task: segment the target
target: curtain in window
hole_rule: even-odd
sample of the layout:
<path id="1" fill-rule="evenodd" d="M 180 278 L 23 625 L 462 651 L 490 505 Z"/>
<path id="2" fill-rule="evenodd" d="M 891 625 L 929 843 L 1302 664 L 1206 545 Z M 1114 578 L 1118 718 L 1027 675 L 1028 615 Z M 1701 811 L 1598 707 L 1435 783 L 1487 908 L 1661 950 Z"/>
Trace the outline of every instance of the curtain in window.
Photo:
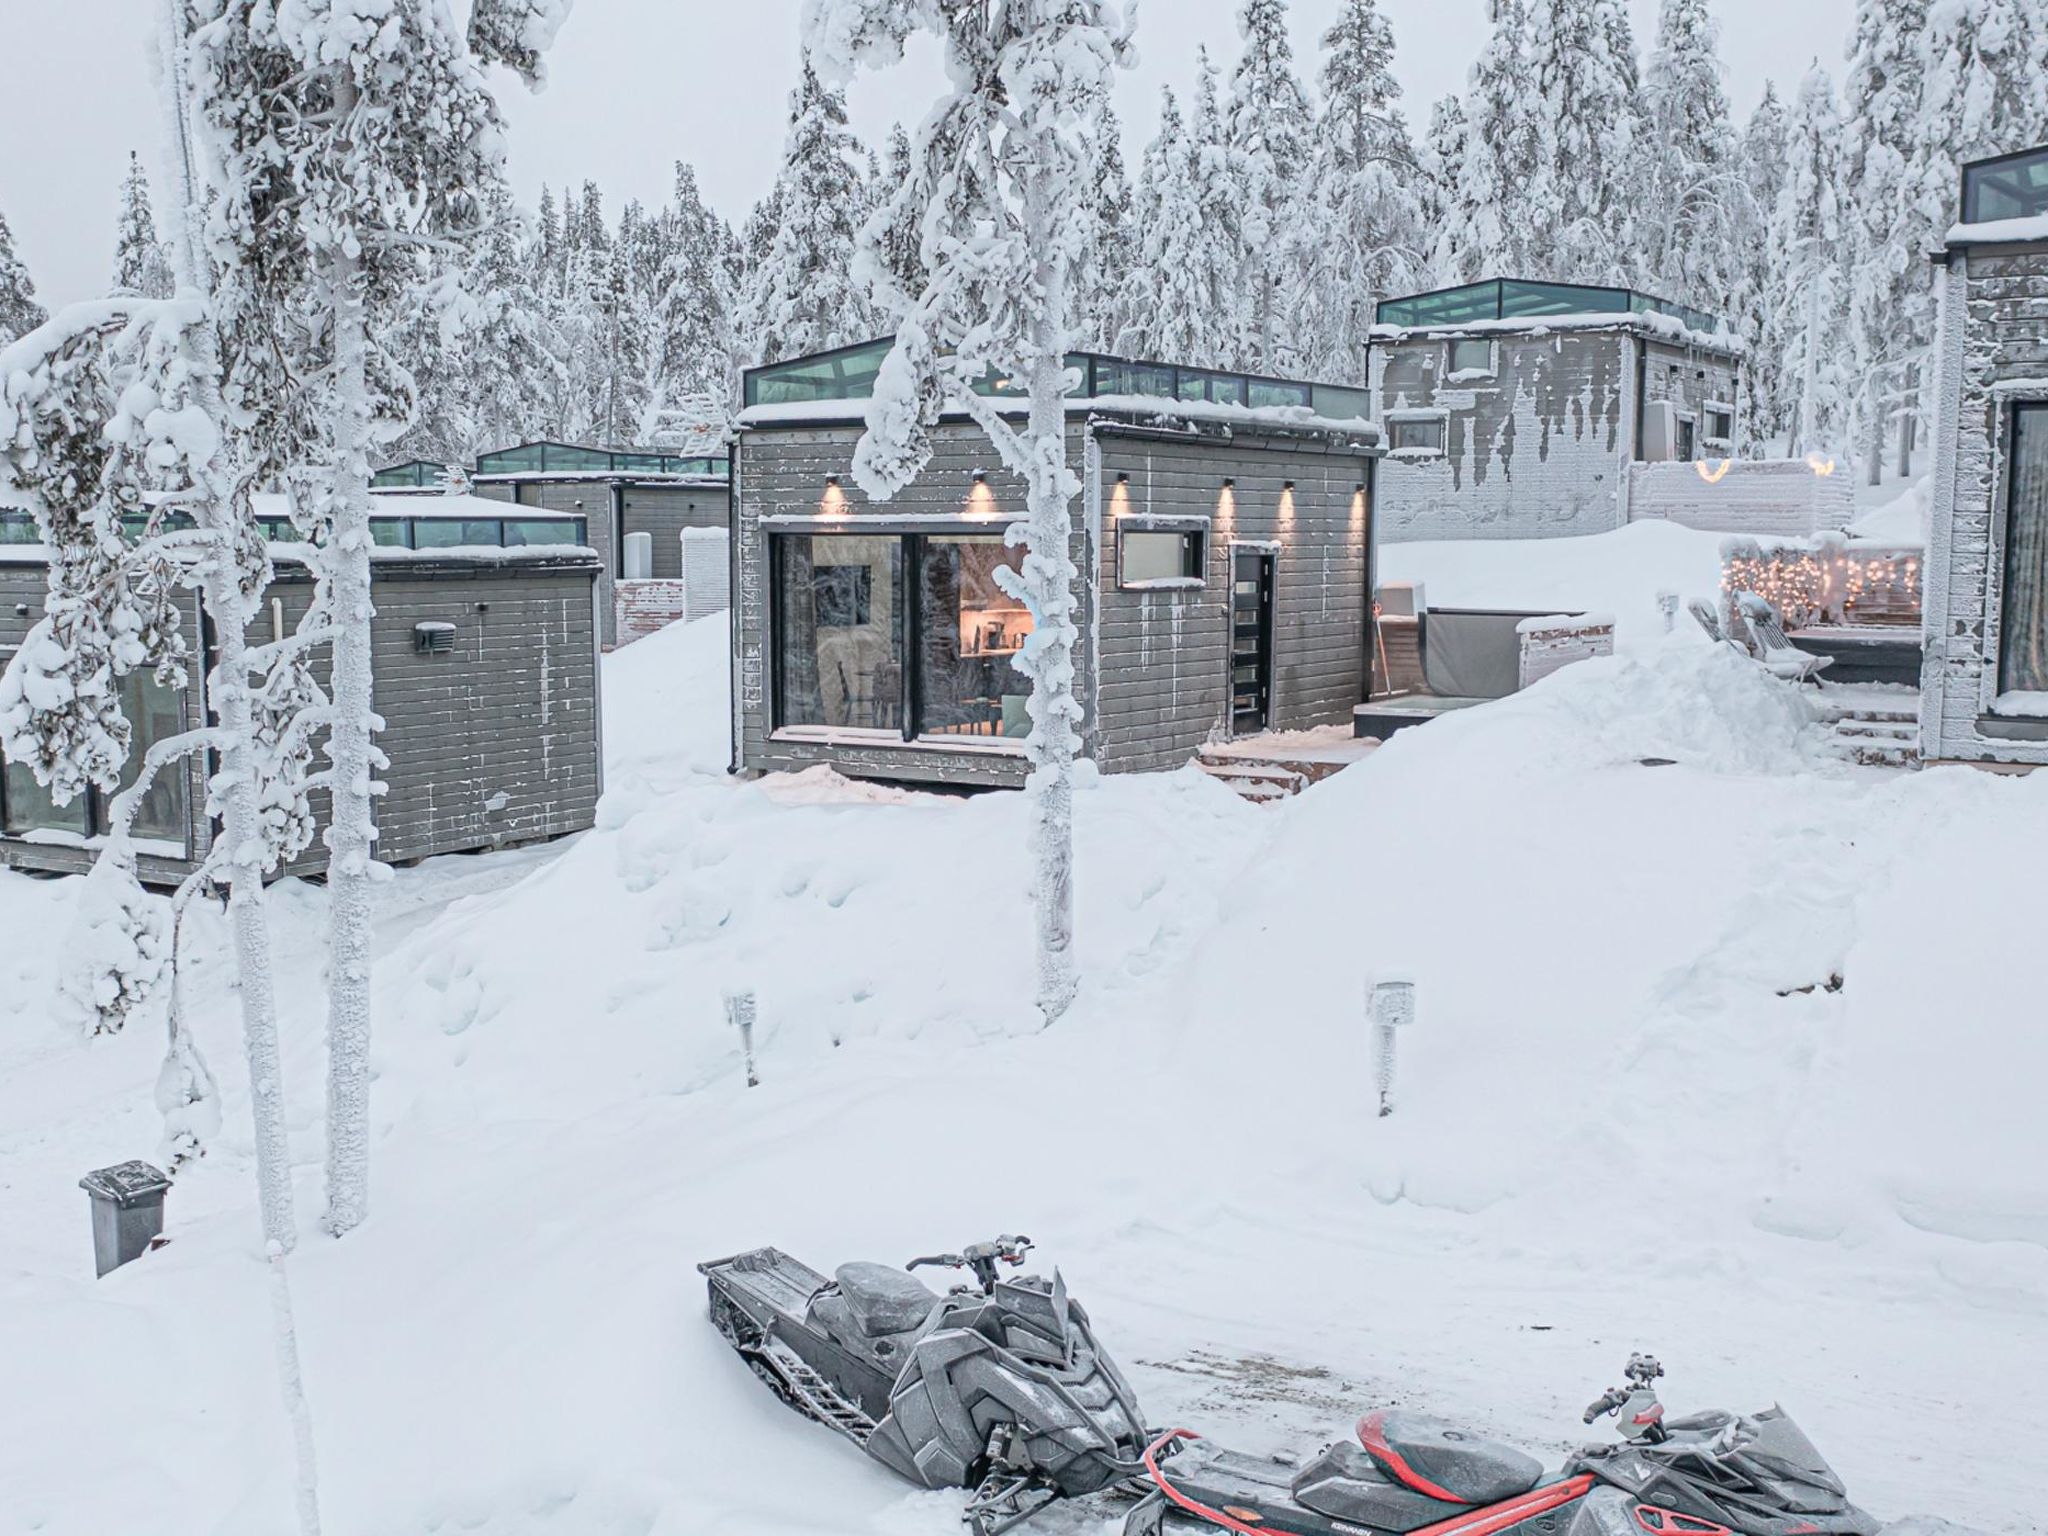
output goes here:
<path id="1" fill-rule="evenodd" d="M 2010 496 L 2007 529 L 2000 671 L 2001 693 L 2048 693 L 2048 404 L 2028 404 L 2015 409 L 2010 460 Z"/>

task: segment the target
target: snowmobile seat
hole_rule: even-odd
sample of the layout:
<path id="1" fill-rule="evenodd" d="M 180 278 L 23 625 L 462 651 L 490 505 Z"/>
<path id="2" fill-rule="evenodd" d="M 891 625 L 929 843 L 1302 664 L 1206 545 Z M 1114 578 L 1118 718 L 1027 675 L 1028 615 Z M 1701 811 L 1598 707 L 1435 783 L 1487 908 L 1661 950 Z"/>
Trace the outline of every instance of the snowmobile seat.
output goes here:
<path id="1" fill-rule="evenodd" d="M 1348 1525 L 1381 1532 L 1400 1533 L 1412 1532 L 1456 1516 L 1465 1506 L 1433 1498 L 1395 1482 L 1359 1447 L 1342 1443 L 1332 1446 L 1310 1461 L 1292 1481 L 1290 1495 L 1300 1507 Z"/>
<path id="2" fill-rule="evenodd" d="M 1410 1490 L 1451 1503 L 1476 1506 L 1495 1503 L 1528 1491 L 1542 1478 L 1543 1468 L 1536 1459 L 1511 1447 L 1481 1438 L 1435 1418 L 1399 1411 L 1384 1411 L 1367 1414 L 1358 1425 L 1359 1440 L 1368 1454 L 1388 1476 Z"/>
<path id="3" fill-rule="evenodd" d="M 838 1287 L 860 1332 L 871 1339 L 910 1332 L 922 1327 L 942 1299 L 906 1271 L 875 1263 L 850 1263 L 839 1267 L 835 1273 Z"/>

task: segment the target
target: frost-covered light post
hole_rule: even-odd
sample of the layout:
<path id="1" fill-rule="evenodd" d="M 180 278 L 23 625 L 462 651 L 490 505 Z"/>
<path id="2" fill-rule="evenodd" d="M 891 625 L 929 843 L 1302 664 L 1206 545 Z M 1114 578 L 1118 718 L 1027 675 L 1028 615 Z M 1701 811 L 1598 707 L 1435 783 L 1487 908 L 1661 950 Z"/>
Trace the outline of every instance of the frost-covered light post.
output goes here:
<path id="1" fill-rule="evenodd" d="M 1093 170 L 1113 69 L 1131 61 L 1132 12 L 1111 0 L 806 0 L 805 32 L 816 69 L 836 80 L 860 66 L 897 63 L 912 32 L 938 34 L 952 87 L 918 128 L 907 177 L 863 231 L 859 271 L 899 320 L 896 345 L 880 371 L 854 468 L 863 490 L 883 500 L 913 481 L 931 455 L 930 429 L 945 409 L 965 412 L 989 436 L 1006 468 L 1026 482 L 1028 514 L 1005 538 L 1026 550 L 1022 573 L 998 574 L 1005 592 L 1029 606 L 1034 627 L 1016 664 L 1031 679 L 1029 753 L 1039 1008 L 1048 1023 L 1062 1015 L 1077 991 L 1072 884 L 1074 767 L 1082 711 L 1074 690 L 1075 607 L 1070 502 L 1079 489 L 1065 447 L 1066 354 L 1071 345 L 1068 276 L 1086 236 Z M 992 375 L 1025 380 L 1030 412 L 1022 430 L 975 387 Z"/>
<path id="2" fill-rule="evenodd" d="M 1375 981 L 1370 988 L 1368 1008 L 1372 1030 L 1375 1076 L 1379 1117 L 1384 1118 L 1393 1114 L 1397 1039 L 1399 1032 L 1413 1023 L 1415 1015 L 1415 986 L 1411 979 L 1391 977 Z"/>

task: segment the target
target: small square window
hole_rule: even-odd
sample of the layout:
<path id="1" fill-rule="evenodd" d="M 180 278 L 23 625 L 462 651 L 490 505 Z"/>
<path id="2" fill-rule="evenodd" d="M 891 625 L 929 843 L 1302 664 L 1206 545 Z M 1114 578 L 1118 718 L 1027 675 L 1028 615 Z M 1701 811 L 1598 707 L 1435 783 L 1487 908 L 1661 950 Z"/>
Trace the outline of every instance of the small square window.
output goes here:
<path id="1" fill-rule="evenodd" d="M 1448 345 L 1448 371 L 1452 376 L 1478 374 L 1491 375 L 1495 372 L 1494 342 L 1484 339 L 1454 339 Z"/>
<path id="2" fill-rule="evenodd" d="M 1126 589 L 1201 586 L 1204 582 L 1204 535 L 1198 530 L 1170 530 L 1122 528 L 1119 535 L 1119 587 Z"/>
<path id="3" fill-rule="evenodd" d="M 1733 435 L 1732 429 L 1733 417 L 1731 410 L 1710 408 L 1706 414 L 1706 436 L 1709 441 L 1727 442 L 1731 440 Z"/>
<path id="4" fill-rule="evenodd" d="M 1439 417 L 1396 419 L 1390 423 L 1390 448 L 1396 452 L 1428 452 L 1443 453 L 1445 446 L 1445 418 Z"/>

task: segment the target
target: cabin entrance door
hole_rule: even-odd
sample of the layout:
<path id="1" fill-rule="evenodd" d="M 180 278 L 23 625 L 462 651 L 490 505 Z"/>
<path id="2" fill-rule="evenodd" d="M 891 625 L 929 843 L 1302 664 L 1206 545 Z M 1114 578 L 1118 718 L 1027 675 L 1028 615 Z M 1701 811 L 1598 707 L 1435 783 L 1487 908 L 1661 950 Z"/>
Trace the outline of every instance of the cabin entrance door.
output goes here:
<path id="1" fill-rule="evenodd" d="M 1243 736 L 1265 731 L 1270 725 L 1273 664 L 1273 616 L 1276 556 L 1272 549 L 1253 545 L 1232 545 L 1231 626 L 1232 735 Z"/>

